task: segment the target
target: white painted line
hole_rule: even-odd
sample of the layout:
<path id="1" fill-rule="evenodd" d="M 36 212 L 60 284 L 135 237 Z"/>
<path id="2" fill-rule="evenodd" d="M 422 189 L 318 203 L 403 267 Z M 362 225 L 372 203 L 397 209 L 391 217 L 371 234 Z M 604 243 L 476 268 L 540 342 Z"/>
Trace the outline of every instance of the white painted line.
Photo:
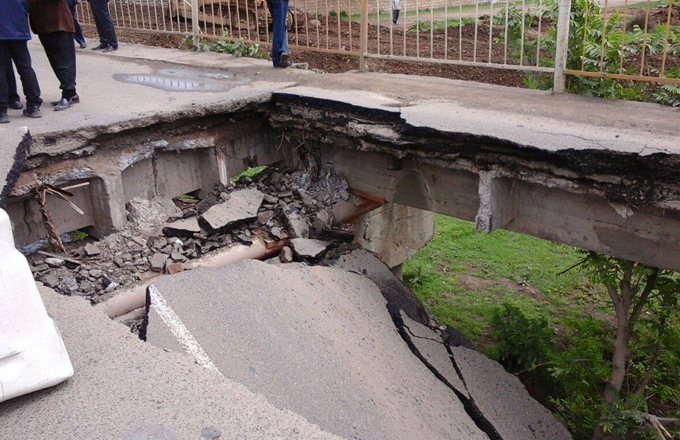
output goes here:
<path id="1" fill-rule="evenodd" d="M 165 299 L 154 285 L 150 285 L 148 288 L 151 300 L 151 305 L 171 331 L 179 343 L 186 352 L 195 359 L 196 363 L 208 369 L 221 374 L 216 366 L 212 362 L 207 354 L 183 323 L 179 317 L 167 303 Z"/>

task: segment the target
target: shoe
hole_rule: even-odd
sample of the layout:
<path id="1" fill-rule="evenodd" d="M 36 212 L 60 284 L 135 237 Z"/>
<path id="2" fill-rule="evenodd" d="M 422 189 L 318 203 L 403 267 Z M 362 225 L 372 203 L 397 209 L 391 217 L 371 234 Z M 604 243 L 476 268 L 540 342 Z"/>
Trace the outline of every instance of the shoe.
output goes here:
<path id="1" fill-rule="evenodd" d="M 75 104 L 80 103 L 80 100 L 78 95 L 74 95 L 70 100 L 72 104 Z M 58 100 L 60 101 L 52 101 L 51 104 L 53 106 L 57 106 L 63 100 Z"/>
<path id="2" fill-rule="evenodd" d="M 93 50 L 93 51 L 106 49 L 110 46 L 108 44 L 104 44 L 102 43 L 97 46 L 91 49 Z"/>
<path id="3" fill-rule="evenodd" d="M 80 44 L 79 42 L 79 46 L 81 49 L 85 49 L 87 46 L 86 42 L 81 42 Z"/>
<path id="4" fill-rule="evenodd" d="M 65 110 L 69 108 L 73 105 L 73 101 L 72 97 L 71 99 L 62 98 L 54 107 L 54 111 L 61 111 Z"/>
<path id="5" fill-rule="evenodd" d="M 23 115 L 27 117 L 34 118 L 41 118 L 42 115 L 38 106 L 30 106 L 26 108 L 25 108 L 23 112 Z"/>
<path id="6" fill-rule="evenodd" d="M 10 121 L 10 120 L 7 113 L 6 112 L 4 113 L 0 113 L 0 124 L 3 123 L 9 123 Z"/>
<path id="7" fill-rule="evenodd" d="M 9 108 L 16 110 L 19 110 L 23 109 L 23 104 L 22 102 L 17 100 L 9 103 Z"/>
<path id="8" fill-rule="evenodd" d="M 108 46 L 107 48 L 103 49 L 102 53 L 106 53 L 110 52 L 115 51 L 119 48 L 112 46 Z"/>
<path id="9" fill-rule="evenodd" d="M 290 66 L 290 57 L 288 53 L 286 52 L 282 52 L 280 56 L 279 66 L 282 68 L 286 68 Z"/>

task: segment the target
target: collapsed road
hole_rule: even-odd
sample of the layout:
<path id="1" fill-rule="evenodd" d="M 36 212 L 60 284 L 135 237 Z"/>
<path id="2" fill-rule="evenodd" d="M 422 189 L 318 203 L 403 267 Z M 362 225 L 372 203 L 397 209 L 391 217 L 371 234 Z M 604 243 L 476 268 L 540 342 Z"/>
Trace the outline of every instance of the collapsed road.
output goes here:
<path id="1" fill-rule="evenodd" d="M 432 211 L 474 221 L 481 232 L 504 228 L 676 270 L 680 218 L 675 115 L 653 106 L 643 107 L 651 117 L 643 124 L 631 117 L 641 105 L 593 103 L 579 98 L 381 75 L 351 74 L 332 76 L 268 74 L 258 82 L 257 61 L 232 61 L 230 83 L 193 96 L 126 83 L 139 111 L 104 113 L 96 125 L 81 118 L 86 101 L 67 115 L 62 126 L 38 126 L 1 137 L 2 147 L 11 146 L 0 202 L 12 218 L 17 247 L 87 233 L 87 239 L 30 256 L 36 277 L 48 309 L 61 329 L 77 374 L 61 386 L 0 404 L 0 438 L 168 438 L 356 438 L 569 439 L 564 427 L 496 363 L 474 351 L 462 335 L 435 322 L 398 277 L 399 266 L 432 236 Z M 134 74 L 197 75 L 195 70 L 114 58 L 105 66 L 87 65 L 100 72 L 96 86 L 111 87 L 112 75 Z M 182 54 L 177 63 L 215 67 L 221 62 L 202 54 Z M 254 166 L 270 166 L 263 177 L 231 183 L 233 177 Z M 127 323 L 146 343 L 106 316 Z M 315 185 L 326 190 L 317 199 L 306 192 Z M 290 182 L 279 186 L 274 171 Z M 154 49 L 154 56 L 169 56 L 167 51 Z"/>

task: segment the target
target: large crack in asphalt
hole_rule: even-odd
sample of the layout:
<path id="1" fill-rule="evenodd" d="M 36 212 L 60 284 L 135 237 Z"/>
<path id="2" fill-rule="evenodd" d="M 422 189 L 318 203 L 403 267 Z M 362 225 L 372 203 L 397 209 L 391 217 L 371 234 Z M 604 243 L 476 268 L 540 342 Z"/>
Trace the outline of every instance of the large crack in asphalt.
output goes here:
<path id="1" fill-rule="evenodd" d="M 457 397 L 461 402 L 466 412 L 480 430 L 487 434 L 491 440 L 503 440 L 501 436 L 490 421 L 485 417 L 472 398 L 465 395 L 455 388 L 451 382 L 442 375 L 420 352 L 413 342 L 411 338 L 416 336 L 410 330 L 401 317 L 400 310 L 390 307 L 388 302 L 388 310 L 393 321 L 397 331 L 413 354 L 432 372 L 434 376 L 448 387 Z M 448 345 L 441 341 L 432 341 L 442 344 L 446 349 L 449 354 L 452 364 L 463 384 L 465 384 L 465 380 L 455 361 L 453 354 Z"/>

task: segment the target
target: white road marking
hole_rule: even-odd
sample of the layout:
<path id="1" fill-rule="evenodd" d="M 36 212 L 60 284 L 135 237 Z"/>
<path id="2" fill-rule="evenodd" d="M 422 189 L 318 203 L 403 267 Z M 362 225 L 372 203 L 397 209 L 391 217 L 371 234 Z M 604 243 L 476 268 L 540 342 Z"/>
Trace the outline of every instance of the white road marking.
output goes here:
<path id="1" fill-rule="evenodd" d="M 148 287 L 151 300 L 151 305 L 171 331 L 179 343 L 186 352 L 195 359 L 196 363 L 208 369 L 221 374 L 218 369 L 213 363 L 207 354 L 183 323 L 179 317 L 169 305 L 159 291 L 153 284 Z"/>

